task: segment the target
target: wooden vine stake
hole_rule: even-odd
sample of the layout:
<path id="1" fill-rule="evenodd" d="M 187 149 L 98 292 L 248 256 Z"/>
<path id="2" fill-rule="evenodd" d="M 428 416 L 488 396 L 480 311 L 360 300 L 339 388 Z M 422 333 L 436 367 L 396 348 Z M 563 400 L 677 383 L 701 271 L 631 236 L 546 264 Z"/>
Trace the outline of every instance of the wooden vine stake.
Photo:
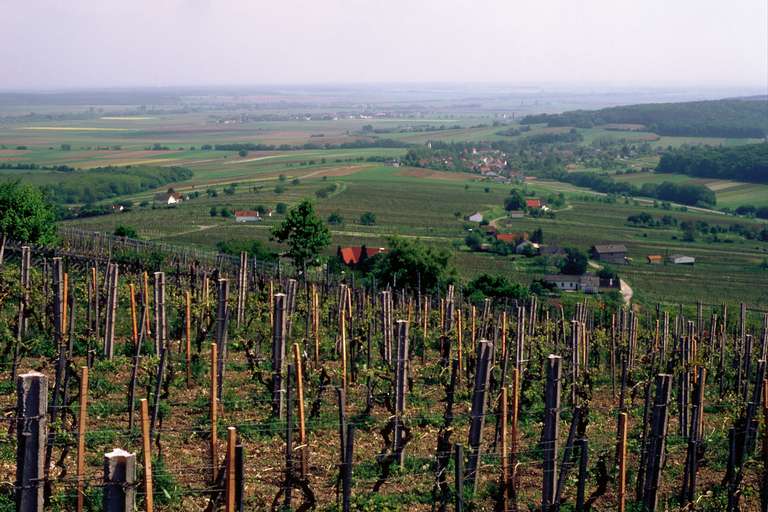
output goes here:
<path id="1" fill-rule="evenodd" d="M 298 344 L 294 343 L 293 347 L 294 359 L 296 371 L 296 388 L 298 400 L 298 410 L 300 454 L 300 466 L 302 478 L 306 478 L 307 474 L 308 458 L 308 448 L 306 436 L 304 406 L 303 383 L 303 374 L 300 348 Z"/>
<path id="2" fill-rule="evenodd" d="M 627 444 L 628 422 L 628 414 L 622 411 L 619 415 L 619 439 L 618 454 L 617 497 L 618 503 L 617 508 L 618 512 L 625 512 L 626 508 L 626 479 L 627 457 Z"/>
<path id="3" fill-rule="evenodd" d="M 140 403 L 141 409 L 142 434 L 143 452 L 144 475 L 145 497 L 145 502 L 146 512 L 153 512 L 153 489 L 152 470 L 151 447 L 151 441 L 149 429 L 150 417 L 149 419 L 148 403 L 146 399 L 141 399 Z"/>
<path id="4" fill-rule="evenodd" d="M 509 507 L 508 503 L 509 495 L 508 491 L 509 481 L 508 438 L 507 433 L 507 424 L 508 408 L 507 410 L 508 391 L 507 387 L 503 387 L 501 395 L 501 465 L 502 471 L 501 477 L 500 494 L 502 511 L 507 511 Z"/>
<path id="5" fill-rule="evenodd" d="M 227 449 L 226 484 L 226 512 L 236 512 L 235 503 L 236 491 L 235 458 L 236 440 L 237 436 L 235 427 L 228 427 Z"/>
<path id="6" fill-rule="evenodd" d="M 77 471 L 77 512 L 82 512 L 84 504 L 84 481 L 85 459 L 85 436 L 87 424 L 88 385 L 88 366 L 81 367 L 80 395 L 79 406 L 78 434 Z"/>
<path id="7" fill-rule="evenodd" d="M 185 293 L 185 328 L 186 354 L 186 384 L 189 389 L 191 382 L 191 293 L 187 290 Z"/>
<path id="8" fill-rule="evenodd" d="M 135 290 L 135 286 L 132 282 L 129 286 L 130 303 L 131 313 L 132 341 L 135 349 L 139 342 L 138 337 L 138 329 L 137 308 Z"/>
<path id="9" fill-rule="evenodd" d="M 216 481 L 218 469 L 217 430 L 218 413 L 217 400 L 217 385 L 218 379 L 217 375 L 218 371 L 217 364 L 218 356 L 216 343 L 211 343 L 211 360 L 210 399 L 210 417 L 211 421 L 210 440 L 210 452 L 212 472 L 212 481 Z"/>

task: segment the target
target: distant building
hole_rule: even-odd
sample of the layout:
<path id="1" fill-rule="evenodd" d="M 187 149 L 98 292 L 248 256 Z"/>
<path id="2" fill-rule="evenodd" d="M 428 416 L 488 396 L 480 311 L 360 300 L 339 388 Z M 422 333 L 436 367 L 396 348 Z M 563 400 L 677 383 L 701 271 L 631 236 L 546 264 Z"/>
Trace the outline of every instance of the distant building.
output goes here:
<path id="1" fill-rule="evenodd" d="M 598 293 L 600 286 L 600 279 L 598 276 L 587 274 L 580 276 L 576 275 L 556 274 L 554 275 L 548 275 L 543 278 L 544 281 L 555 285 L 560 291 L 581 291 L 585 293 Z"/>
<path id="2" fill-rule="evenodd" d="M 168 192 L 155 195 L 154 200 L 157 203 L 168 205 L 172 205 L 180 203 L 183 201 L 183 195 L 174 191 L 168 191 Z"/>
<path id="3" fill-rule="evenodd" d="M 650 264 L 661 264 L 664 258 L 660 255 L 648 255 L 647 258 L 647 263 Z"/>
<path id="4" fill-rule="evenodd" d="M 235 223 L 257 222 L 261 222 L 262 218 L 258 211 L 250 210 L 239 210 L 235 212 Z"/>
<path id="5" fill-rule="evenodd" d="M 540 254 L 544 256 L 563 256 L 567 253 L 565 251 L 562 247 L 556 246 L 542 246 L 540 249 Z"/>
<path id="6" fill-rule="evenodd" d="M 626 264 L 627 260 L 627 248 L 622 244 L 602 244 L 593 246 L 591 250 L 592 256 L 595 259 L 609 263 L 620 264 Z"/>
<path id="7" fill-rule="evenodd" d="M 483 216 L 480 212 L 476 212 L 468 217 L 469 222 L 475 222 L 479 223 L 483 221 Z"/>
<path id="8" fill-rule="evenodd" d="M 539 249 L 539 244 L 531 242 L 526 239 L 518 244 L 515 248 L 515 254 L 534 254 L 538 253 Z"/>
<path id="9" fill-rule="evenodd" d="M 516 232 L 514 233 L 496 233 L 495 237 L 497 241 L 500 241 L 509 244 L 516 244 L 521 241 L 527 241 L 529 236 L 527 232 Z"/>
<path id="10" fill-rule="evenodd" d="M 339 247 L 337 252 L 339 257 L 345 265 L 352 266 L 357 264 L 364 259 L 369 258 L 381 253 L 386 252 L 387 249 L 383 247 L 375 248 L 376 247 L 370 248 L 363 246 L 356 246 L 352 247 Z"/>
<path id="11" fill-rule="evenodd" d="M 538 209 L 542 208 L 542 201 L 539 199 L 526 199 L 526 207 L 532 209 Z"/>
<path id="12" fill-rule="evenodd" d="M 681 255 L 672 255 L 668 257 L 668 261 L 673 264 L 691 265 L 695 265 L 695 258 L 691 256 Z"/>

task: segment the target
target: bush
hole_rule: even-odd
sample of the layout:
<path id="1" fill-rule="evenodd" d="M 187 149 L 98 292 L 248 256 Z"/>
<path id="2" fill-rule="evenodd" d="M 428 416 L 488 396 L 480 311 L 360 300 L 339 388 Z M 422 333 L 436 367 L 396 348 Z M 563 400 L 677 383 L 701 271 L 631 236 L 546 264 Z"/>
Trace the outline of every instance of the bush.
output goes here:
<path id="1" fill-rule="evenodd" d="M 367 225 L 367 226 L 376 224 L 376 217 L 374 213 L 369 211 L 366 211 L 368 212 L 363 213 L 360 218 L 360 223 L 363 225 Z"/>
<path id="2" fill-rule="evenodd" d="M 114 234 L 115 236 L 126 237 L 135 239 L 139 239 L 137 232 L 134 227 L 128 226 L 120 225 L 115 229 Z"/>

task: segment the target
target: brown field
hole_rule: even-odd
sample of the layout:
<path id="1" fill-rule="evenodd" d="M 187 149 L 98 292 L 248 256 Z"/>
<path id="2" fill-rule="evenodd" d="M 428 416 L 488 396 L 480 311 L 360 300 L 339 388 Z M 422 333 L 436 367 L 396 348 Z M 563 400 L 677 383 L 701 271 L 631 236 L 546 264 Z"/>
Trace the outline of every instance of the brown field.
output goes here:
<path id="1" fill-rule="evenodd" d="M 477 175 L 460 172 L 441 171 L 423 168 L 403 167 L 394 175 L 399 176 L 446 180 L 457 181 L 477 180 Z"/>

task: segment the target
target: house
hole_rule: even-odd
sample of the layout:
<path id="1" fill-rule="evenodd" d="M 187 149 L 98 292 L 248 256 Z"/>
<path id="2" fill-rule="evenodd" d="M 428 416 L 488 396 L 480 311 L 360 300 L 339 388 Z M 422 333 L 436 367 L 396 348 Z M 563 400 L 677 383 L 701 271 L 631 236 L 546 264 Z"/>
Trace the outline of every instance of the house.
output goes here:
<path id="1" fill-rule="evenodd" d="M 580 291 L 585 293 L 594 294 L 599 292 L 601 282 L 599 276 L 588 274 L 580 276 L 579 287 Z"/>
<path id="2" fill-rule="evenodd" d="M 562 247 L 556 246 L 544 246 L 540 248 L 540 254 L 546 256 L 563 256 L 567 253 L 565 251 Z"/>
<path id="3" fill-rule="evenodd" d="M 370 248 L 363 246 L 356 246 L 352 247 L 339 247 L 337 252 L 339 257 L 343 262 L 344 264 L 349 266 L 356 265 L 361 261 L 381 253 L 386 252 L 386 248 L 382 247 L 376 248 Z"/>
<path id="4" fill-rule="evenodd" d="M 672 255 L 668 257 L 668 261 L 673 264 L 694 265 L 695 263 L 695 258 L 691 256 L 681 255 Z"/>
<path id="5" fill-rule="evenodd" d="M 553 275 L 548 275 L 544 276 L 543 281 L 553 284 L 560 290 L 565 291 L 576 291 L 579 289 L 580 281 L 580 276 L 561 274 L 557 274 Z"/>
<path id="6" fill-rule="evenodd" d="M 539 199 L 526 199 L 526 207 L 530 209 L 538 209 L 542 208 L 542 201 Z"/>
<path id="7" fill-rule="evenodd" d="M 528 241 L 528 233 L 524 232 L 520 232 L 518 233 L 496 233 L 495 237 L 497 241 L 500 241 L 505 243 L 512 244 L 516 243 L 519 241 Z"/>
<path id="8" fill-rule="evenodd" d="M 169 192 L 164 193 L 156 194 L 153 200 L 157 203 L 168 205 L 172 205 L 180 203 L 183 201 L 183 195 L 172 190 L 167 191 Z"/>
<path id="9" fill-rule="evenodd" d="M 609 263 L 620 264 L 626 264 L 627 260 L 627 248 L 622 244 L 602 244 L 593 246 L 591 250 L 592 256 L 595 259 Z"/>
<path id="10" fill-rule="evenodd" d="M 515 248 L 515 254 L 534 254 L 538 253 L 539 249 L 539 244 L 531 242 L 527 240 L 524 240 L 518 244 Z"/>
<path id="11" fill-rule="evenodd" d="M 600 284 L 600 279 L 598 276 L 587 274 L 579 276 L 577 275 L 555 274 L 557 275 L 548 275 L 543 278 L 544 281 L 555 285 L 560 291 L 580 291 L 591 294 L 599 292 Z"/>
<path id="12" fill-rule="evenodd" d="M 647 263 L 650 264 L 661 264 L 663 260 L 662 256 L 660 255 L 648 255 L 647 258 Z"/>
<path id="13" fill-rule="evenodd" d="M 471 222 L 475 222 L 479 223 L 483 221 L 483 215 L 479 212 L 475 212 L 474 214 L 470 215 L 467 219 Z"/>
<path id="14" fill-rule="evenodd" d="M 507 213 L 508 218 L 523 218 L 525 213 L 524 211 L 520 210 L 512 210 Z"/>
<path id="15" fill-rule="evenodd" d="M 258 211 L 252 210 L 239 210 L 235 212 L 235 222 L 238 223 L 255 222 L 259 222 L 262 220 L 261 216 Z"/>

